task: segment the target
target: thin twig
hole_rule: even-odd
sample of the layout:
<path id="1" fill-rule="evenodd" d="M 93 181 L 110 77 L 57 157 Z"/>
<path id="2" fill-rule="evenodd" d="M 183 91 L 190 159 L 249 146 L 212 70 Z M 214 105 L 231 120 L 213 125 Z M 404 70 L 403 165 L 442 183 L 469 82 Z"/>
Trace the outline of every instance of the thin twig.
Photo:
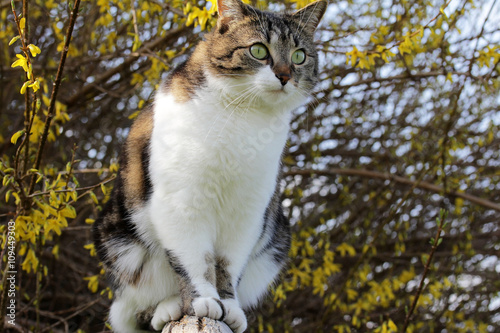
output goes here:
<path id="1" fill-rule="evenodd" d="M 137 39 L 139 36 L 139 32 L 137 22 L 137 16 L 136 12 L 135 1 L 131 1 L 132 11 L 133 24 L 134 30 Z"/>
<path id="2" fill-rule="evenodd" d="M 58 92 L 62 79 L 64 67 L 71 40 L 73 30 L 79 10 L 80 0 L 75 0 L 75 2 L 71 14 L 68 29 L 65 38 L 65 44 L 61 56 L 55 80 L 54 82 L 49 105 L 47 117 L 44 126 L 44 130 L 40 141 L 34 166 L 35 169 L 39 169 L 45 144 L 48 136 L 51 123 L 53 116 Z M 33 175 L 31 179 L 30 187 L 27 195 L 33 193 L 35 182 L 35 175 Z"/>
<path id="3" fill-rule="evenodd" d="M 443 187 L 427 182 L 414 180 L 392 174 L 362 169 L 339 169 L 334 168 L 326 170 L 292 170 L 284 173 L 284 176 L 293 175 L 313 175 L 311 174 L 330 176 L 339 174 L 340 175 L 344 175 L 364 177 L 386 180 L 390 180 L 399 183 L 420 188 L 437 193 L 454 197 L 458 197 L 478 205 L 500 212 L 500 205 L 489 200 L 478 197 L 470 194 L 459 192 L 449 190 L 445 192 Z"/>
<path id="4" fill-rule="evenodd" d="M 403 326 L 402 333 L 405 333 L 407 329 L 410 322 L 410 319 L 415 309 L 425 284 L 425 279 L 429 271 L 432 260 L 436 250 L 441 241 L 441 234 L 443 230 L 444 222 L 445 217 L 446 219 L 446 214 L 444 210 L 440 210 L 440 216 L 437 223 L 438 227 L 435 238 L 433 239 L 431 251 L 430 252 L 425 265 L 423 274 L 416 292 L 414 299 L 410 308 L 405 318 Z"/>
<path id="5" fill-rule="evenodd" d="M 367 245 L 366 250 L 363 250 L 360 256 L 356 262 L 351 266 L 346 278 L 342 284 L 337 285 L 336 289 L 337 293 L 343 292 L 348 281 L 352 281 L 350 280 L 358 268 L 361 264 L 368 256 L 370 252 L 369 249 L 373 248 L 379 236 L 382 232 L 384 228 L 394 217 L 399 210 L 407 201 L 407 200 L 417 186 L 421 183 L 428 172 L 434 168 L 438 161 L 438 158 L 435 158 L 432 164 L 428 169 L 423 171 L 416 180 L 406 192 L 395 207 L 392 207 L 389 212 L 387 217 L 379 224 L 373 234 L 371 242 Z"/>
<path id="6" fill-rule="evenodd" d="M 47 327 L 41 331 L 39 332 L 42 333 L 49 331 L 55 327 L 74 317 L 84 311 L 91 307 L 100 301 L 101 301 L 101 297 L 100 297 L 84 305 L 79 309 L 70 315 L 64 318 L 60 318 L 63 319 Z"/>
<path id="7" fill-rule="evenodd" d="M 25 108 L 26 112 L 25 119 L 25 139 L 26 143 L 24 160 L 25 162 L 23 166 L 23 174 L 25 174 L 27 169 L 27 163 L 29 156 L 29 130 L 28 132 L 29 125 L 30 113 L 30 95 L 28 92 L 29 90 L 25 92 Z M 24 45 L 29 45 L 29 3 L 27 0 L 23 0 L 23 16 L 25 19 L 25 26 L 23 38 L 24 40 Z M 27 73 L 25 73 L 25 79 L 30 80 Z M 34 103 L 36 100 L 36 94 L 34 94 Z M 31 111 L 31 112 L 35 113 L 34 108 Z M 34 80 L 34 77 L 31 78 Z M 35 103 L 33 106 L 35 107 Z"/>
<path id="8" fill-rule="evenodd" d="M 437 20 L 442 14 L 442 13 L 441 9 L 438 14 L 429 21 L 421 28 L 414 32 L 409 36 L 410 39 L 414 37 L 419 34 L 430 26 L 430 24 Z M 390 47 L 386 49 L 390 49 L 396 46 L 397 46 L 401 45 L 404 41 L 405 40 L 400 40 Z M 442 9 L 443 9 L 443 13 L 444 11 L 444 9 L 448 7 L 448 6 L 452 0 L 448 0 L 443 7 L 439 8 Z"/>
<path id="9" fill-rule="evenodd" d="M 101 169 L 95 168 L 91 169 L 82 169 L 72 170 L 72 174 L 78 174 L 95 173 L 100 173 L 109 172 L 109 168 L 103 168 Z M 69 173 L 66 170 L 58 172 L 58 174 L 64 174 L 62 175 Z"/>
<path id="10" fill-rule="evenodd" d="M 63 102 L 69 107 L 82 100 L 86 95 L 95 90 L 95 86 L 105 82 L 114 75 L 121 72 L 128 67 L 139 58 L 141 54 L 150 50 L 155 50 L 161 45 L 170 41 L 175 40 L 191 28 L 184 26 L 167 32 L 165 36 L 162 36 L 148 43 L 143 44 L 141 48 L 124 60 L 124 62 L 119 65 L 108 70 L 99 76 L 96 77 L 94 81 L 90 84 L 81 87 L 83 88 Z"/>
<path id="11" fill-rule="evenodd" d="M 181 17 L 187 17 L 182 10 L 178 9 L 167 3 L 159 3 L 158 1 L 152 0 L 147 0 L 145 1 L 153 3 Z"/>
<path id="12" fill-rule="evenodd" d="M 83 196 L 89 191 L 106 184 L 112 181 L 116 178 L 116 176 L 112 176 L 94 185 L 72 189 L 66 189 L 50 191 L 38 192 L 29 195 L 29 198 L 33 198 L 39 196 L 48 195 L 53 192 L 54 193 L 64 193 L 76 191 L 87 191 L 79 196 L 79 197 Z"/>
<path id="13" fill-rule="evenodd" d="M 26 206 L 26 196 L 23 185 L 19 178 L 21 178 L 20 171 L 19 161 L 23 147 L 26 143 L 26 149 L 29 149 L 29 137 L 27 131 L 29 115 L 29 99 L 28 94 L 25 94 L 25 106 L 26 114 L 24 118 L 25 126 L 25 131 L 23 140 L 16 151 L 14 162 L 14 167 L 15 171 L 14 176 L 16 182 L 19 186 L 19 190 L 18 192 L 20 196 L 24 206 Z M 21 28 L 20 18 L 18 16 L 13 1 L 11 4 L 11 8 L 19 35 L 22 46 L 21 49 L 25 56 L 28 68 L 28 72 L 25 72 L 25 79 L 28 80 L 28 74 L 32 69 L 31 62 L 28 50 L 28 46 L 27 31 L 28 27 L 26 13 L 27 15 L 27 4 L 25 0 L 23 0 L 22 16 L 25 20 L 24 28 Z M 33 75 L 30 76 L 33 78 Z"/>
<path id="14" fill-rule="evenodd" d="M 469 73 L 472 73 L 472 69 L 475 62 L 475 53 L 477 50 L 479 45 L 479 41 L 483 35 L 486 24 L 491 15 L 492 11 L 496 4 L 497 0 L 494 0 L 483 23 L 480 31 L 476 39 L 476 44 L 472 53 L 472 58 L 469 65 Z"/>
<path id="15" fill-rule="evenodd" d="M 68 185 L 71 177 L 73 174 L 73 169 L 75 162 L 76 151 L 78 147 L 76 146 L 78 145 L 74 144 L 71 161 L 70 163 L 70 167 L 66 174 L 66 183 L 64 187 L 64 189 L 68 189 Z"/>

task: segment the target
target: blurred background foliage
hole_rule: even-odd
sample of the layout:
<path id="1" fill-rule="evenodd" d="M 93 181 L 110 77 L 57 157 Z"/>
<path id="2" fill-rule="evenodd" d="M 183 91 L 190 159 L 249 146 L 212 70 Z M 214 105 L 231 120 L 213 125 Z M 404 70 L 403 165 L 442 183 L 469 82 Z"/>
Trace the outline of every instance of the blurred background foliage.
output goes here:
<path id="1" fill-rule="evenodd" d="M 331 3 L 316 35 L 320 54 L 320 82 L 306 106 L 295 112 L 284 164 L 283 201 L 294 231 L 289 267 L 261 309 L 249 312 L 250 332 L 500 332 L 500 313 L 500 85 L 500 5 L 497 0 L 342 0 Z M 117 155 L 137 112 L 152 102 L 155 89 L 171 68 L 181 62 L 216 21 L 216 0 L 88 0 L 78 1 L 29 0 L 0 1 L 0 174 L 2 181 L 0 196 L 2 294 L 0 314 L 5 317 L 8 292 L 9 221 L 15 221 L 17 326 L 4 325 L 0 332 L 109 332 L 105 322 L 112 293 L 108 290 L 92 245 L 90 226 L 110 193 L 117 168 Z M 292 10 L 305 6 L 309 0 L 270 1 L 252 0 L 254 6 L 275 11 Z M 67 31 L 74 26 L 68 50 Z M 62 53 L 68 55 L 59 74 Z M 71 21 L 73 8 L 78 7 L 78 15 Z"/>

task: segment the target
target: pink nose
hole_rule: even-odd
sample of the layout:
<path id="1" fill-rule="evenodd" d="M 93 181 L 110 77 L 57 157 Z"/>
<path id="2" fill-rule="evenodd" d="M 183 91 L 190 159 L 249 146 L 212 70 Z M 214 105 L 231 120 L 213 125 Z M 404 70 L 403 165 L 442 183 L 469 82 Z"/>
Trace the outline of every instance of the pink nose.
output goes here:
<path id="1" fill-rule="evenodd" d="M 282 86 L 285 86 L 290 79 L 292 77 L 288 74 L 284 73 L 278 73 L 280 74 L 276 74 L 276 76 L 280 81 Z"/>

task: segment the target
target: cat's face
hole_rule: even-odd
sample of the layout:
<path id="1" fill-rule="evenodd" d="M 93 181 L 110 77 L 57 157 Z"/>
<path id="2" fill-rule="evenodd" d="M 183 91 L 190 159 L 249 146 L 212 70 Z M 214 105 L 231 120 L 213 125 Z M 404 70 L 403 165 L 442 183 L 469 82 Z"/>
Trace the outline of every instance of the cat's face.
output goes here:
<path id="1" fill-rule="evenodd" d="M 219 18 L 217 26 L 207 37 L 208 67 L 215 84 L 219 85 L 227 95 L 238 99 L 235 103 L 263 103 L 273 106 L 283 106 L 287 108 L 294 108 L 300 105 L 310 93 L 318 78 L 318 59 L 313 40 L 313 33 L 326 8 L 326 2 L 319 1 L 292 15 L 281 15 L 259 11 L 236 0 L 219 0 Z"/>

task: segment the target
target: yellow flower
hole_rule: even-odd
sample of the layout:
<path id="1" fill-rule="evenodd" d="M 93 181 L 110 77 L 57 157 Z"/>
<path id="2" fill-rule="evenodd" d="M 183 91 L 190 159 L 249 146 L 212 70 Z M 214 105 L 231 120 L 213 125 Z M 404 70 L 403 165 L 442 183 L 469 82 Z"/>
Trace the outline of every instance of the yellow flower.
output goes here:
<path id="1" fill-rule="evenodd" d="M 217 11 L 217 1 L 215 0 L 208 0 L 207 3 L 209 2 L 211 5 L 210 4 L 210 9 L 208 11 L 209 14 L 215 14 Z"/>
<path id="2" fill-rule="evenodd" d="M 91 244 L 84 245 L 84 248 L 90 251 L 90 256 L 96 256 L 96 250 L 93 243 L 89 243 Z"/>
<path id="3" fill-rule="evenodd" d="M 364 53 L 360 51 L 354 46 L 352 51 L 346 53 L 347 58 L 346 59 L 346 64 L 348 64 L 350 58 L 351 66 L 353 66 L 356 64 L 356 60 L 359 58 L 364 56 Z"/>
<path id="4" fill-rule="evenodd" d="M 99 276 L 97 275 L 93 275 L 95 276 L 87 277 L 82 278 L 87 281 L 89 281 L 88 283 L 88 287 L 90 291 L 94 293 L 97 292 L 99 283 L 98 278 Z"/>
<path id="5" fill-rule="evenodd" d="M 28 69 L 28 62 L 27 64 L 28 59 L 25 57 L 19 54 L 16 54 L 17 59 L 18 58 L 11 66 L 12 68 L 20 66 L 23 67 L 24 71 L 26 72 L 30 71 Z"/>
<path id="6" fill-rule="evenodd" d="M 32 88 L 34 92 L 38 91 L 40 88 L 40 82 L 38 80 L 34 80 L 36 81 L 28 85 L 28 87 Z"/>
<path id="7" fill-rule="evenodd" d="M 34 272 L 36 272 L 38 265 L 39 262 L 36 256 L 34 251 L 31 249 L 29 249 L 28 253 L 25 258 L 25 259 L 22 264 L 22 269 L 27 272 L 30 273 L 31 271 L 32 268 Z"/>
<path id="8" fill-rule="evenodd" d="M 356 252 L 354 248 L 350 245 L 346 243 L 341 243 L 336 249 L 339 253 L 340 251 L 341 256 L 346 256 L 346 254 L 349 254 L 349 256 L 355 256 Z"/>
<path id="9" fill-rule="evenodd" d="M 30 82 L 31 81 L 26 81 L 21 88 L 20 91 L 21 94 L 25 94 L 27 88 Z"/>
<path id="10" fill-rule="evenodd" d="M 36 57 L 36 55 L 41 53 L 41 52 L 40 48 L 32 44 L 29 44 L 28 47 L 33 57 Z"/>

